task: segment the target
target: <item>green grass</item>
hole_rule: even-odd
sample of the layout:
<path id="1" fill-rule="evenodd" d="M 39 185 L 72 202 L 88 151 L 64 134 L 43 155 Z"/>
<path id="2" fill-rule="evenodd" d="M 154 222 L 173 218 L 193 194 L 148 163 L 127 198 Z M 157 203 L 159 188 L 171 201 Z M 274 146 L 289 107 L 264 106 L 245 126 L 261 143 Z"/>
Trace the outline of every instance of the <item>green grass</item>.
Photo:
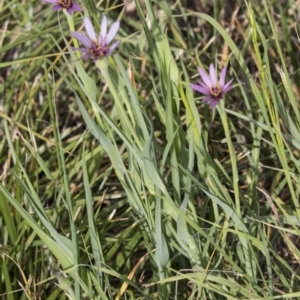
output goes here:
<path id="1" fill-rule="evenodd" d="M 173 1 L 135 1 L 135 8 L 120 1 L 105 1 L 96 5 L 92 0 L 78 1 L 85 7 L 82 14 L 74 13 L 74 20 L 61 13 L 52 12 L 50 6 L 39 1 L 15 1 L 1 0 L 0 5 L 0 163 L 0 251 L 0 297 L 6 299 L 228 299 L 300 299 L 299 263 L 300 259 L 300 208 L 299 203 L 300 183 L 299 40 L 299 9 L 295 1 L 238 1 L 230 6 L 228 1 Z M 90 15 L 98 31 L 103 12 L 107 15 L 110 23 L 118 19 L 122 22 L 118 37 L 121 43 L 114 55 L 95 64 L 92 60 L 81 61 L 71 49 L 72 43 L 69 26 L 79 30 L 83 15 Z M 201 102 L 201 95 L 190 90 L 189 83 L 198 81 L 197 66 L 207 69 L 211 62 L 220 69 L 228 64 L 227 80 L 234 77 L 234 87 L 214 110 Z"/>

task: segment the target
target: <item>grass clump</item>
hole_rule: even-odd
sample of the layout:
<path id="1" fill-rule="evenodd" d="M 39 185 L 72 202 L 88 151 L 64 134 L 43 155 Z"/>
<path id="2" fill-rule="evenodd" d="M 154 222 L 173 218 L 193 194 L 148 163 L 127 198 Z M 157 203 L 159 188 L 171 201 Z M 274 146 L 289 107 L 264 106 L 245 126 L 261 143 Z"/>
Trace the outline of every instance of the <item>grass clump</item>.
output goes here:
<path id="1" fill-rule="evenodd" d="M 51 5 L 37 1 L 25 2 L 0 1 L 1 15 L 0 61 L 1 126 L 0 157 L 1 161 L 0 206 L 1 245 L 0 294 L 4 299 L 294 299 L 300 298 L 299 263 L 299 159 L 300 143 L 298 25 L 299 10 L 294 2 L 248 1 L 231 4 L 221 0 L 215 5 L 207 1 L 133 1 L 125 4 L 121 1 L 78 1 L 83 12 L 51 12 Z M 227 65 L 227 81 L 233 77 L 232 88 L 221 100 L 218 93 L 216 109 L 203 102 L 201 93 L 193 92 L 190 85 L 204 80 L 197 73 L 197 67 L 208 72 L 210 63 L 219 71 Z M 119 19 L 121 25 L 114 39 L 121 43 L 113 50 L 112 33 L 104 32 L 100 22 L 105 14 L 109 26 Z M 91 26 L 82 26 L 84 16 L 89 18 L 96 33 L 102 33 L 102 40 L 93 40 Z M 206 81 L 208 95 L 221 92 L 222 85 L 210 86 Z M 69 33 L 87 31 L 89 42 L 79 35 Z M 82 57 L 82 53 L 90 53 L 91 58 Z"/>

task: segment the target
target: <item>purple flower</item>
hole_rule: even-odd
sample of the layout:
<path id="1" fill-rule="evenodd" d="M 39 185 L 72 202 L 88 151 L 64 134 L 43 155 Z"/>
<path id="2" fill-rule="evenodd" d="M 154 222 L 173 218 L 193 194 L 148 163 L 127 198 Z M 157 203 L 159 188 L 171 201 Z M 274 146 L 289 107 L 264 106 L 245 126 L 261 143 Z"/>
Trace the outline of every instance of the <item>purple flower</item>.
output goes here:
<path id="1" fill-rule="evenodd" d="M 71 0 L 42 0 L 43 3 L 50 3 L 55 5 L 52 8 L 52 10 L 55 10 L 66 9 L 69 14 L 72 15 L 73 11 L 77 11 L 79 12 L 82 10 L 79 4 L 75 3 Z"/>
<path id="2" fill-rule="evenodd" d="M 114 22 L 111 27 L 107 33 L 107 20 L 106 16 L 103 16 L 101 24 L 101 30 L 97 38 L 95 31 L 89 18 L 85 17 L 84 20 L 84 25 L 88 36 L 82 33 L 71 32 L 72 36 L 79 40 L 83 44 L 84 48 L 72 48 L 78 51 L 83 52 L 82 59 L 91 58 L 95 61 L 101 58 L 111 55 L 114 49 L 119 45 L 119 41 L 114 42 L 110 47 L 109 45 L 112 41 L 117 33 L 120 26 L 120 22 L 118 21 Z"/>
<path id="3" fill-rule="evenodd" d="M 219 82 L 217 79 L 217 75 L 213 64 L 210 64 L 209 71 L 209 76 L 202 68 L 198 67 L 198 71 L 202 79 L 198 81 L 198 84 L 189 84 L 192 89 L 204 94 L 203 102 L 209 102 L 212 109 L 217 105 L 219 100 L 221 100 L 224 96 L 232 87 L 231 83 L 233 79 L 232 79 L 226 83 L 225 82 L 227 68 L 225 67 L 221 70 Z"/>

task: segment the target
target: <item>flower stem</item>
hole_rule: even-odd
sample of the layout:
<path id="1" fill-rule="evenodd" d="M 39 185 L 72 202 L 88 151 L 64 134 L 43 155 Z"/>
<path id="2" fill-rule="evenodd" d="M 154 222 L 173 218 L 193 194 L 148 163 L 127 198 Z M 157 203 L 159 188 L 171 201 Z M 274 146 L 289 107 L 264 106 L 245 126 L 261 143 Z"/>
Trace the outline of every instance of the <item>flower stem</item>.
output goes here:
<path id="1" fill-rule="evenodd" d="M 236 211 L 238 216 L 241 216 L 241 212 L 239 193 L 238 180 L 239 180 L 237 168 L 237 163 L 236 154 L 231 140 L 229 124 L 228 123 L 227 117 L 223 100 L 222 99 L 219 103 L 218 108 L 219 112 L 222 122 L 229 151 L 231 164 L 232 168 L 233 180 L 234 195 L 235 201 Z"/>
<path id="2" fill-rule="evenodd" d="M 75 31 L 74 21 L 73 19 L 73 15 L 70 15 L 65 8 L 63 11 L 67 18 L 70 31 Z M 73 43 L 76 48 L 79 48 L 78 40 L 76 38 L 72 37 L 72 39 Z M 76 51 L 76 56 L 79 58 L 77 59 L 81 59 L 81 55 L 79 51 Z"/>

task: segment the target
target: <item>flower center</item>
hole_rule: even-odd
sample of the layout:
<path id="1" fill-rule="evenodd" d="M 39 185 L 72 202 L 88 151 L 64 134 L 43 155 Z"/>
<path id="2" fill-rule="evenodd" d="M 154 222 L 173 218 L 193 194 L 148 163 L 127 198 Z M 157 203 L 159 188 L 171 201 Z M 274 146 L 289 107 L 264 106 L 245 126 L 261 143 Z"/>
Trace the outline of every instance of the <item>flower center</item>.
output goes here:
<path id="1" fill-rule="evenodd" d="M 90 55 L 91 53 L 94 57 L 98 57 L 100 58 L 107 55 L 108 51 L 108 48 L 104 46 L 104 47 L 101 45 L 96 45 L 95 47 L 91 48 L 90 49 Z"/>
<path id="2" fill-rule="evenodd" d="M 62 5 L 64 8 L 69 8 L 72 4 L 72 0 L 58 0 L 58 4 Z"/>
<path id="3" fill-rule="evenodd" d="M 214 97 L 216 98 L 219 97 L 222 91 L 222 89 L 218 86 L 214 86 L 210 88 L 210 94 Z"/>

